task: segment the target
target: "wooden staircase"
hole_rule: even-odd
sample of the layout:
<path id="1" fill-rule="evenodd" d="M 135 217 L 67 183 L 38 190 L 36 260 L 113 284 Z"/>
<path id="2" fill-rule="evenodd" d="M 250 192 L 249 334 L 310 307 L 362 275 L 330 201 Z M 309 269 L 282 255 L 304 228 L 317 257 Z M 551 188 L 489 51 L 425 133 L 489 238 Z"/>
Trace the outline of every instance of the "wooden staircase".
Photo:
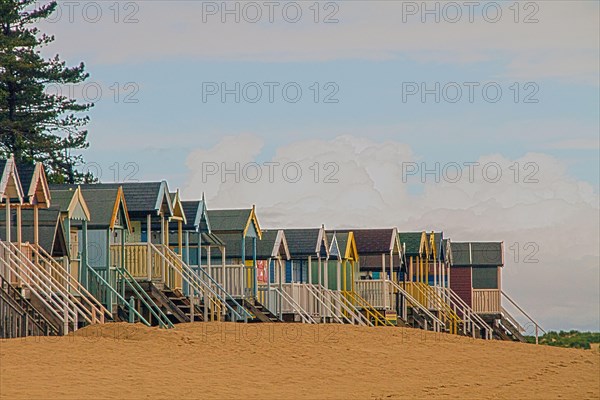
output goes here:
<path id="1" fill-rule="evenodd" d="M 426 330 L 431 330 L 437 332 L 444 331 L 447 325 L 430 310 L 405 289 L 402 283 L 392 281 L 388 279 L 387 283 L 390 287 L 391 291 L 397 295 L 397 301 L 402 304 L 398 304 L 399 317 L 397 321 L 402 321 L 404 325 Z"/>
<path id="2" fill-rule="evenodd" d="M 520 342 L 527 343 L 527 340 L 523 334 L 525 330 L 504 308 L 500 318 L 501 319 L 496 319 L 493 324 L 494 335 L 499 339 L 503 340 Z"/>
<path id="3" fill-rule="evenodd" d="M 420 303 L 423 307 L 436 316 L 436 318 L 443 322 L 446 333 L 459 334 L 464 321 L 460 318 L 455 309 L 437 292 L 435 288 L 424 283 L 420 282 L 407 282 L 402 284 L 407 292 Z"/>
<path id="4" fill-rule="evenodd" d="M 395 326 L 386 319 L 384 315 L 379 312 L 376 307 L 375 307 L 356 292 L 351 290 L 346 290 L 341 292 L 346 300 L 352 304 L 363 313 L 363 314 L 369 321 L 372 325 L 377 326 Z"/>
<path id="5" fill-rule="evenodd" d="M 251 297 L 252 298 L 246 298 L 242 300 L 242 306 L 246 308 L 254 317 L 254 318 L 248 322 L 267 322 L 276 323 L 283 322 L 266 307 L 262 304 L 255 298 Z"/>
<path id="6" fill-rule="evenodd" d="M 55 336 L 60 334 L 59 328 L 52 323 L 29 302 L 21 295 L 20 291 L 11 285 L 4 278 L 0 276 L 0 339 L 33 336 Z"/>
<path id="7" fill-rule="evenodd" d="M 148 295 L 153 302 L 172 323 L 178 323 L 197 322 L 204 321 L 204 316 L 202 304 L 195 304 L 192 313 L 192 305 L 190 299 L 182 294 L 179 289 L 172 289 L 164 284 L 146 281 L 138 282 L 141 287 Z"/>
<path id="8" fill-rule="evenodd" d="M 0 240 L 0 273 L 10 284 L 20 288 L 22 296 L 28 299 L 32 306 L 54 325 L 58 327 L 63 335 L 89 324 L 103 323 L 110 313 L 58 263 L 38 247 L 27 243 L 16 244 Z"/>
<path id="9" fill-rule="evenodd" d="M 537 345 L 540 332 L 547 333 L 544 329 L 510 297 L 502 290 L 501 294 L 512 306 L 515 310 L 519 312 L 520 318 L 527 321 L 526 328 L 517 321 L 506 308 L 500 305 L 500 312 L 491 314 L 479 314 L 492 328 L 494 339 L 528 343 L 526 333 L 530 330 L 527 328 L 532 328 L 536 343 Z"/>

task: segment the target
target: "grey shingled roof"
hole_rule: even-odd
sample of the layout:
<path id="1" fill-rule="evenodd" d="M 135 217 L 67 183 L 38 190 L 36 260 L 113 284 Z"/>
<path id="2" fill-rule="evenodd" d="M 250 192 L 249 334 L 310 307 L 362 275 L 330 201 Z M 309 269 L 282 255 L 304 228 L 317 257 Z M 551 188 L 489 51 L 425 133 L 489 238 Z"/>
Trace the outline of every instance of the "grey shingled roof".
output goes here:
<path id="1" fill-rule="evenodd" d="M 421 242 L 422 232 L 400 232 L 399 235 L 400 244 L 405 250 L 404 254 L 407 256 L 418 256 Z"/>
<path id="2" fill-rule="evenodd" d="M 156 211 L 156 205 L 164 185 L 167 190 L 166 182 L 161 182 L 136 182 L 83 184 L 79 185 L 84 190 L 97 189 L 116 189 L 120 186 L 122 186 L 129 213 L 146 213 L 152 211 Z M 78 185 L 51 185 L 51 189 L 63 190 L 69 188 L 76 188 Z M 170 196 L 167 192 L 166 197 Z"/>
<path id="3" fill-rule="evenodd" d="M 68 209 L 69 204 L 70 204 L 75 193 L 75 189 L 69 188 L 63 189 L 51 189 L 52 201 L 52 206 L 58 206 L 61 212 L 66 212 Z M 87 204 L 87 199 L 85 199 L 85 200 Z"/>
<path id="4" fill-rule="evenodd" d="M 212 231 L 217 233 L 230 232 L 243 232 L 251 215 L 252 209 L 223 209 L 221 210 L 208 210 L 208 215 Z"/>
<path id="5" fill-rule="evenodd" d="M 316 251 L 320 230 L 320 228 L 304 228 L 300 229 L 284 229 L 284 231 L 288 245 L 289 251 L 292 258 L 297 257 L 309 256 L 309 255 L 313 256 L 317 254 Z"/>
<path id="6" fill-rule="evenodd" d="M 502 242 L 452 242 L 452 250 L 453 266 L 502 266 Z"/>
<path id="7" fill-rule="evenodd" d="M 90 219 L 89 226 L 95 228 L 105 229 L 109 227 L 111 220 L 115 203 L 117 199 L 118 192 L 118 188 L 113 188 L 111 189 L 82 189 L 82 194 L 87 204 L 90 215 Z"/>
<path id="8" fill-rule="evenodd" d="M 197 225 L 199 222 L 201 211 L 202 206 L 201 201 L 182 201 L 181 203 L 185 214 L 187 223 L 183 225 L 183 229 L 188 230 L 193 230 L 197 229 Z"/>
<path id="9" fill-rule="evenodd" d="M 19 177 L 23 191 L 24 195 L 27 196 L 32 182 L 35 171 L 35 164 L 31 163 L 20 163 L 16 165 L 16 166 Z"/>
<path id="10" fill-rule="evenodd" d="M 271 257 L 273 252 L 278 232 L 277 230 L 271 230 L 267 231 L 263 231 L 262 239 L 257 241 L 257 259 L 267 259 Z M 250 243 L 246 243 L 246 254 L 251 254 L 252 248 L 252 244 L 250 240 Z"/>
<path id="11" fill-rule="evenodd" d="M 182 208 L 186 217 L 186 223 L 183 223 L 182 227 L 183 231 L 196 231 L 201 217 L 202 205 L 202 201 L 181 201 Z M 178 227 L 178 223 L 174 221 L 169 223 L 169 231 L 177 231 Z"/>
<path id="12" fill-rule="evenodd" d="M 394 232 L 394 228 L 383 228 L 379 229 L 354 229 L 350 231 L 353 231 L 358 253 L 362 256 L 364 255 L 388 253 L 390 252 L 390 246 Z M 340 233 L 348 233 L 350 230 L 341 230 Z"/>
<path id="13" fill-rule="evenodd" d="M 346 249 L 348 244 L 349 232 L 336 232 L 336 238 L 340 252 L 340 254 L 343 258 L 345 255 Z"/>
<path id="14" fill-rule="evenodd" d="M 241 242 L 242 236 L 238 233 L 219 233 L 218 238 L 224 243 L 225 247 L 226 256 L 233 258 L 241 258 Z M 250 252 L 246 251 L 246 260 L 252 255 L 250 246 Z M 220 252 L 216 251 L 213 251 L 213 257 L 217 256 L 220 257 Z M 249 242 L 251 247 L 251 240 L 247 240 Z"/>

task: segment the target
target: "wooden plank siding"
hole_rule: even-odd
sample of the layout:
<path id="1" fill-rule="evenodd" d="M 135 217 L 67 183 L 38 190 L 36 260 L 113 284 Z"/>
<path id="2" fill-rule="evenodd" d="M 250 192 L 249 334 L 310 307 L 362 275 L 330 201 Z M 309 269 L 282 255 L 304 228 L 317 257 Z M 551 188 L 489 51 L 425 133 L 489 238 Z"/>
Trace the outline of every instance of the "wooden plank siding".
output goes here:
<path id="1" fill-rule="evenodd" d="M 464 300 L 467 305 L 472 306 L 472 271 L 471 267 L 451 267 L 450 270 L 450 286 L 453 291 L 456 292 L 459 297 Z"/>

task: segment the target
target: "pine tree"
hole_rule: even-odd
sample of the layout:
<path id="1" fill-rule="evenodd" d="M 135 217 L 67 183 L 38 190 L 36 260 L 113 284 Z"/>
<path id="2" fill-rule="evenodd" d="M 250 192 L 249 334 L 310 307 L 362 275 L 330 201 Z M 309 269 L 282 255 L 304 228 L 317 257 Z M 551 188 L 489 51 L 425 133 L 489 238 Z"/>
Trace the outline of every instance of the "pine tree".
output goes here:
<path id="1" fill-rule="evenodd" d="M 7 157 L 12 153 L 18 162 L 43 161 L 47 170 L 48 179 L 55 183 L 74 183 L 92 180 L 92 176 L 81 172 L 76 168 L 83 163 L 82 155 L 71 153 L 88 147 L 86 126 L 90 118 L 83 114 L 94 105 L 90 103 L 80 103 L 59 93 L 50 93 L 46 91 L 47 85 L 65 85 L 83 83 L 88 77 L 83 62 L 74 67 L 69 67 L 57 56 L 45 60 L 41 54 L 41 49 L 54 41 L 54 37 L 40 32 L 33 24 L 38 21 L 48 18 L 55 10 L 57 5 L 55 1 L 40 6 L 35 0 L 0 0 L 0 156 Z"/>

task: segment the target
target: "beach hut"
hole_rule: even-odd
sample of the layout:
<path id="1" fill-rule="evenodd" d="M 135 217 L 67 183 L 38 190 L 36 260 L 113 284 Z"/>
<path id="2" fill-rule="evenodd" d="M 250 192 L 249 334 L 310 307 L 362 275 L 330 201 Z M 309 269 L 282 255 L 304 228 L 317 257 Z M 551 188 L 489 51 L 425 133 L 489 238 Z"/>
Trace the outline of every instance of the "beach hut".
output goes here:
<path id="1" fill-rule="evenodd" d="M 534 334 L 538 338 L 540 331 L 545 332 L 538 323 L 525 312 L 502 288 L 502 271 L 504 264 L 504 242 L 452 242 L 452 264 L 450 270 L 450 288 L 483 319 L 492 327 L 496 338 L 526 342 L 525 333 Z M 526 321 L 525 326 L 518 322 L 503 305 L 503 300 Z"/>
<path id="2" fill-rule="evenodd" d="M 86 239 L 87 224 L 90 220 L 90 215 L 87 204 L 82 194 L 80 187 L 71 187 L 60 190 L 56 189 L 57 186 L 53 186 L 52 192 L 53 200 L 53 204 L 60 210 L 60 216 L 68 245 L 70 262 L 68 272 L 86 287 L 87 281 L 87 252 L 88 246 L 80 242 Z"/>
<path id="3" fill-rule="evenodd" d="M 29 332 L 34 329 L 32 323 L 27 322 L 27 317 L 41 324 L 48 324 L 53 327 L 42 331 L 64 334 L 75 330 L 84 325 L 104 322 L 106 317 L 110 318 L 110 314 L 68 271 L 54 256 L 67 261 L 65 237 L 56 232 L 61 229 L 58 209 L 43 214 L 44 222 L 40 224 L 40 212 L 50 207 L 51 197 L 42 163 L 16 165 L 12 158 L 0 161 L 2 177 L 0 184 L 0 193 L 4 210 L 3 228 L 4 234 L 0 243 L 0 269 L 5 305 L 11 304 L 5 310 L 11 309 L 9 319 L 13 321 L 25 320 L 21 326 L 29 326 L 21 334 Z"/>
<path id="4" fill-rule="evenodd" d="M 188 265 L 199 278 L 209 282 L 232 304 L 241 306 L 237 300 L 241 301 L 244 291 L 243 286 L 244 278 L 243 273 L 244 269 L 237 265 L 227 265 L 226 258 L 225 242 L 212 231 L 210 219 L 208 214 L 207 203 L 203 194 L 202 199 L 189 201 L 185 200 L 180 201 L 185 221 L 170 222 L 170 245 L 173 250 L 182 256 L 183 261 Z M 202 298 L 203 320 L 213 320 L 221 317 L 208 311 L 209 300 Z M 183 291 L 186 296 L 200 296 L 200 294 L 192 290 L 185 281 Z M 177 209 L 177 201 L 173 207 Z M 222 309 L 223 314 L 226 309 Z"/>
<path id="5" fill-rule="evenodd" d="M 208 210 L 208 215 L 210 220 L 211 232 L 218 236 L 225 244 L 226 276 L 229 283 L 238 286 L 236 277 L 242 277 L 241 285 L 243 290 L 240 294 L 236 289 L 234 295 L 240 298 L 257 298 L 257 276 L 256 272 L 257 260 L 257 244 L 263 235 L 256 212 L 254 204 L 250 209 L 222 209 Z M 223 259 L 223 254 L 218 251 L 210 256 L 217 260 Z"/>
<path id="6" fill-rule="evenodd" d="M 258 253 L 259 244 L 263 234 L 256 212 L 254 204 L 251 209 L 230 209 L 208 210 L 211 232 L 216 235 L 225 244 L 224 248 L 218 248 L 210 255 L 213 259 L 211 271 L 215 279 L 221 282 L 225 288 L 229 288 L 231 294 L 243 308 L 243 312 L 248 312 L 252 319 L 263 322 L 278 322 L 278 317 L 259 299 L 257 269 L 259 264 Z M 260 260 L 262 266 L 265 260 Z M 221 260 L 221 266 L 217 265 Z"/>
<path id="7" fill-rule="evenodd" d="M 449 273 L 452 257 L 450 239 L 444 239 L 443 232 L 403 232 L 399 233 L 399 239 L 403 248 L 406 262 L 406 273 L 401 278 L 401 286 L 425 307 L 436 315 L 444 324 L 446 332 L 477 337 L 491 338 L 491 328 L 456 293 L 449 286 L 450 277 Z"/>
<path id="8" fill-rule="evenodd" d="M 283 286 L 285 275 L 285 264 L 290 258 L 289 250 L 285 234 L 283 230 L 263 230 L 261 239 L 257 244 L 256 256 L 257 260 L 256 269 L 258 289 L 257 291 L 259 303 L 263 305 L 275 318 L 271 318 L 274 322 L 283 320 L 283 311 L 284 305 L 295 305 L 283 293 Z"/>
<path id="9" fill-rule="evenodd" d="M 328 258 L 328 245 L 324 225 L 319 228 L 284 229 L 290 253 L 290 259 L 286 262 L 285 275 L 285 282 L 281 289 L 300 306 L 300 313 L 292 307 L 288 308 L 285 318 L 300 321 L 303 315 L 308 315 L 321 322 L 325 321 L 327 311 L 323 300 L 321 287 L 323 280 L 323 270 Z"/>
<path id="10" fill-rule="evenodd" d="M 209 307 L 211 315 L 226 315 L 226 310 L 230 311 L 230 317 L 243 320 L 243 316 L 227 303 L 226 294 L 219 291 L 210 285 L 184 262 L 183 258 L 169 247 L 169 220 L 185 222 L 185 215 L 181 206 L 174 209 L 171 195 L 166 181 L 158 182 L 136 182 L 80 185 L 82 189 L 115 189 L 122 186 L 131 225 L 131 234 L 127 235 L 123 252 L 121 245 L 111 244 L 110 265 L 124 265 L 131 285 L 140 285 L 146 294 L 158 307 L 162 311 L 150 306 L 152 317 L 162 326 L 168 326 L 172 323 L 199 319 L 198 307 Z M 209 303 L 203 306 L 198 298 L 191 298 L 182 293 L 184 283 L 189 286 L 192 297 L 198 294 Z M 168 322 L 160 313 L 168 315 Z M 177 248 L 181 247 L 178 240 Z"/>
<path id="11" fill-rule="evenodd" d="M 397 319 L 399 303 L 396 294 L 400 287 L 395 283 L 398 275 L 402 269 L 402 252 L 400 247 L 396 228 L 384 228 L 380 229 L 352 229 L 359 257 L 359 265 L 358 274 L 354 280 L 354 292 L 359 296 L 357 305 L 361 307 L 365 313 L 369 314 L 372 320 L 378 324 L 397 324 Z"/>
<path id="12" fill-rule="evenodd" d="M 353 231 L 326 231 L 327 239 L 329 243 L 329 256 L 327 264 L 327 278 L 325 283 L 328 290 L 332 291 L 336 296 L 338 306 L 337 309 L 341 309 L 341 315 L 350 323 L 361 325 L 374 325 L 368 317 L 369 313 L 365 316 L 361 310 L 354 305 L 367 302 L 354 291 L 354 283 L 356 278 L 359 274 L 359 256 Z M 360 299 L 360 301 L 353 300 L 355 298 Z"/>
<path id="13" fill-rule="evenodd" d="M 73 219 L 70 223 L 71 229 L 77 229 L 77 234 L 72 236 L 76 241 L 75 245 L 77 253 L 81 255 L 80 280 L 88 290 L 113 314 L 113 319 L 132 322 L 143 322 L 150 325 L 149 312 L 142 313 L 147 301 L 136 287 L 130 288 L 133 284 L 128 277 L 123 264 L 117 265 L 112 264 L 111 253 L 116 246 L 124 253 L 124 244 L 131 228 L 127 207 L 122 188 L 98 188 L 88 185 L 86 189 L 53 190 L 54 198 L 63 199 L 63 204 L 68 205 L 67 210 L 73 208 L 73 200 L 78 199 L 85 206 L 85 210 L 89 215 L 89 219 Z M 83 207 L 79 206 L 80 214 Z"/>
<path id="14" fill-rule="evenodd" d="M 337 263 L 330 263 L 330 251 L 331 247 L 324 226 L 318 228 L 284 229 L 290 251 L 290 259 L 286 264 L 285 282 L 282 290 L 300 306 L 300 312 L 290 309 L 293 319 L 298 320 L 302 317 L 298 314 L 310 315 L 315 321 L 337 323 L 358 323 L 356 315 L 356 308 L 345 299 L 341 290 L 334 290 L 329 287 L 330 276 L 337 281 L 337 269 Z M 338 252 L 338 247 L 334 246 L 335 251 Z M 365 318 L 359 318 L 362 322 Z"/>

